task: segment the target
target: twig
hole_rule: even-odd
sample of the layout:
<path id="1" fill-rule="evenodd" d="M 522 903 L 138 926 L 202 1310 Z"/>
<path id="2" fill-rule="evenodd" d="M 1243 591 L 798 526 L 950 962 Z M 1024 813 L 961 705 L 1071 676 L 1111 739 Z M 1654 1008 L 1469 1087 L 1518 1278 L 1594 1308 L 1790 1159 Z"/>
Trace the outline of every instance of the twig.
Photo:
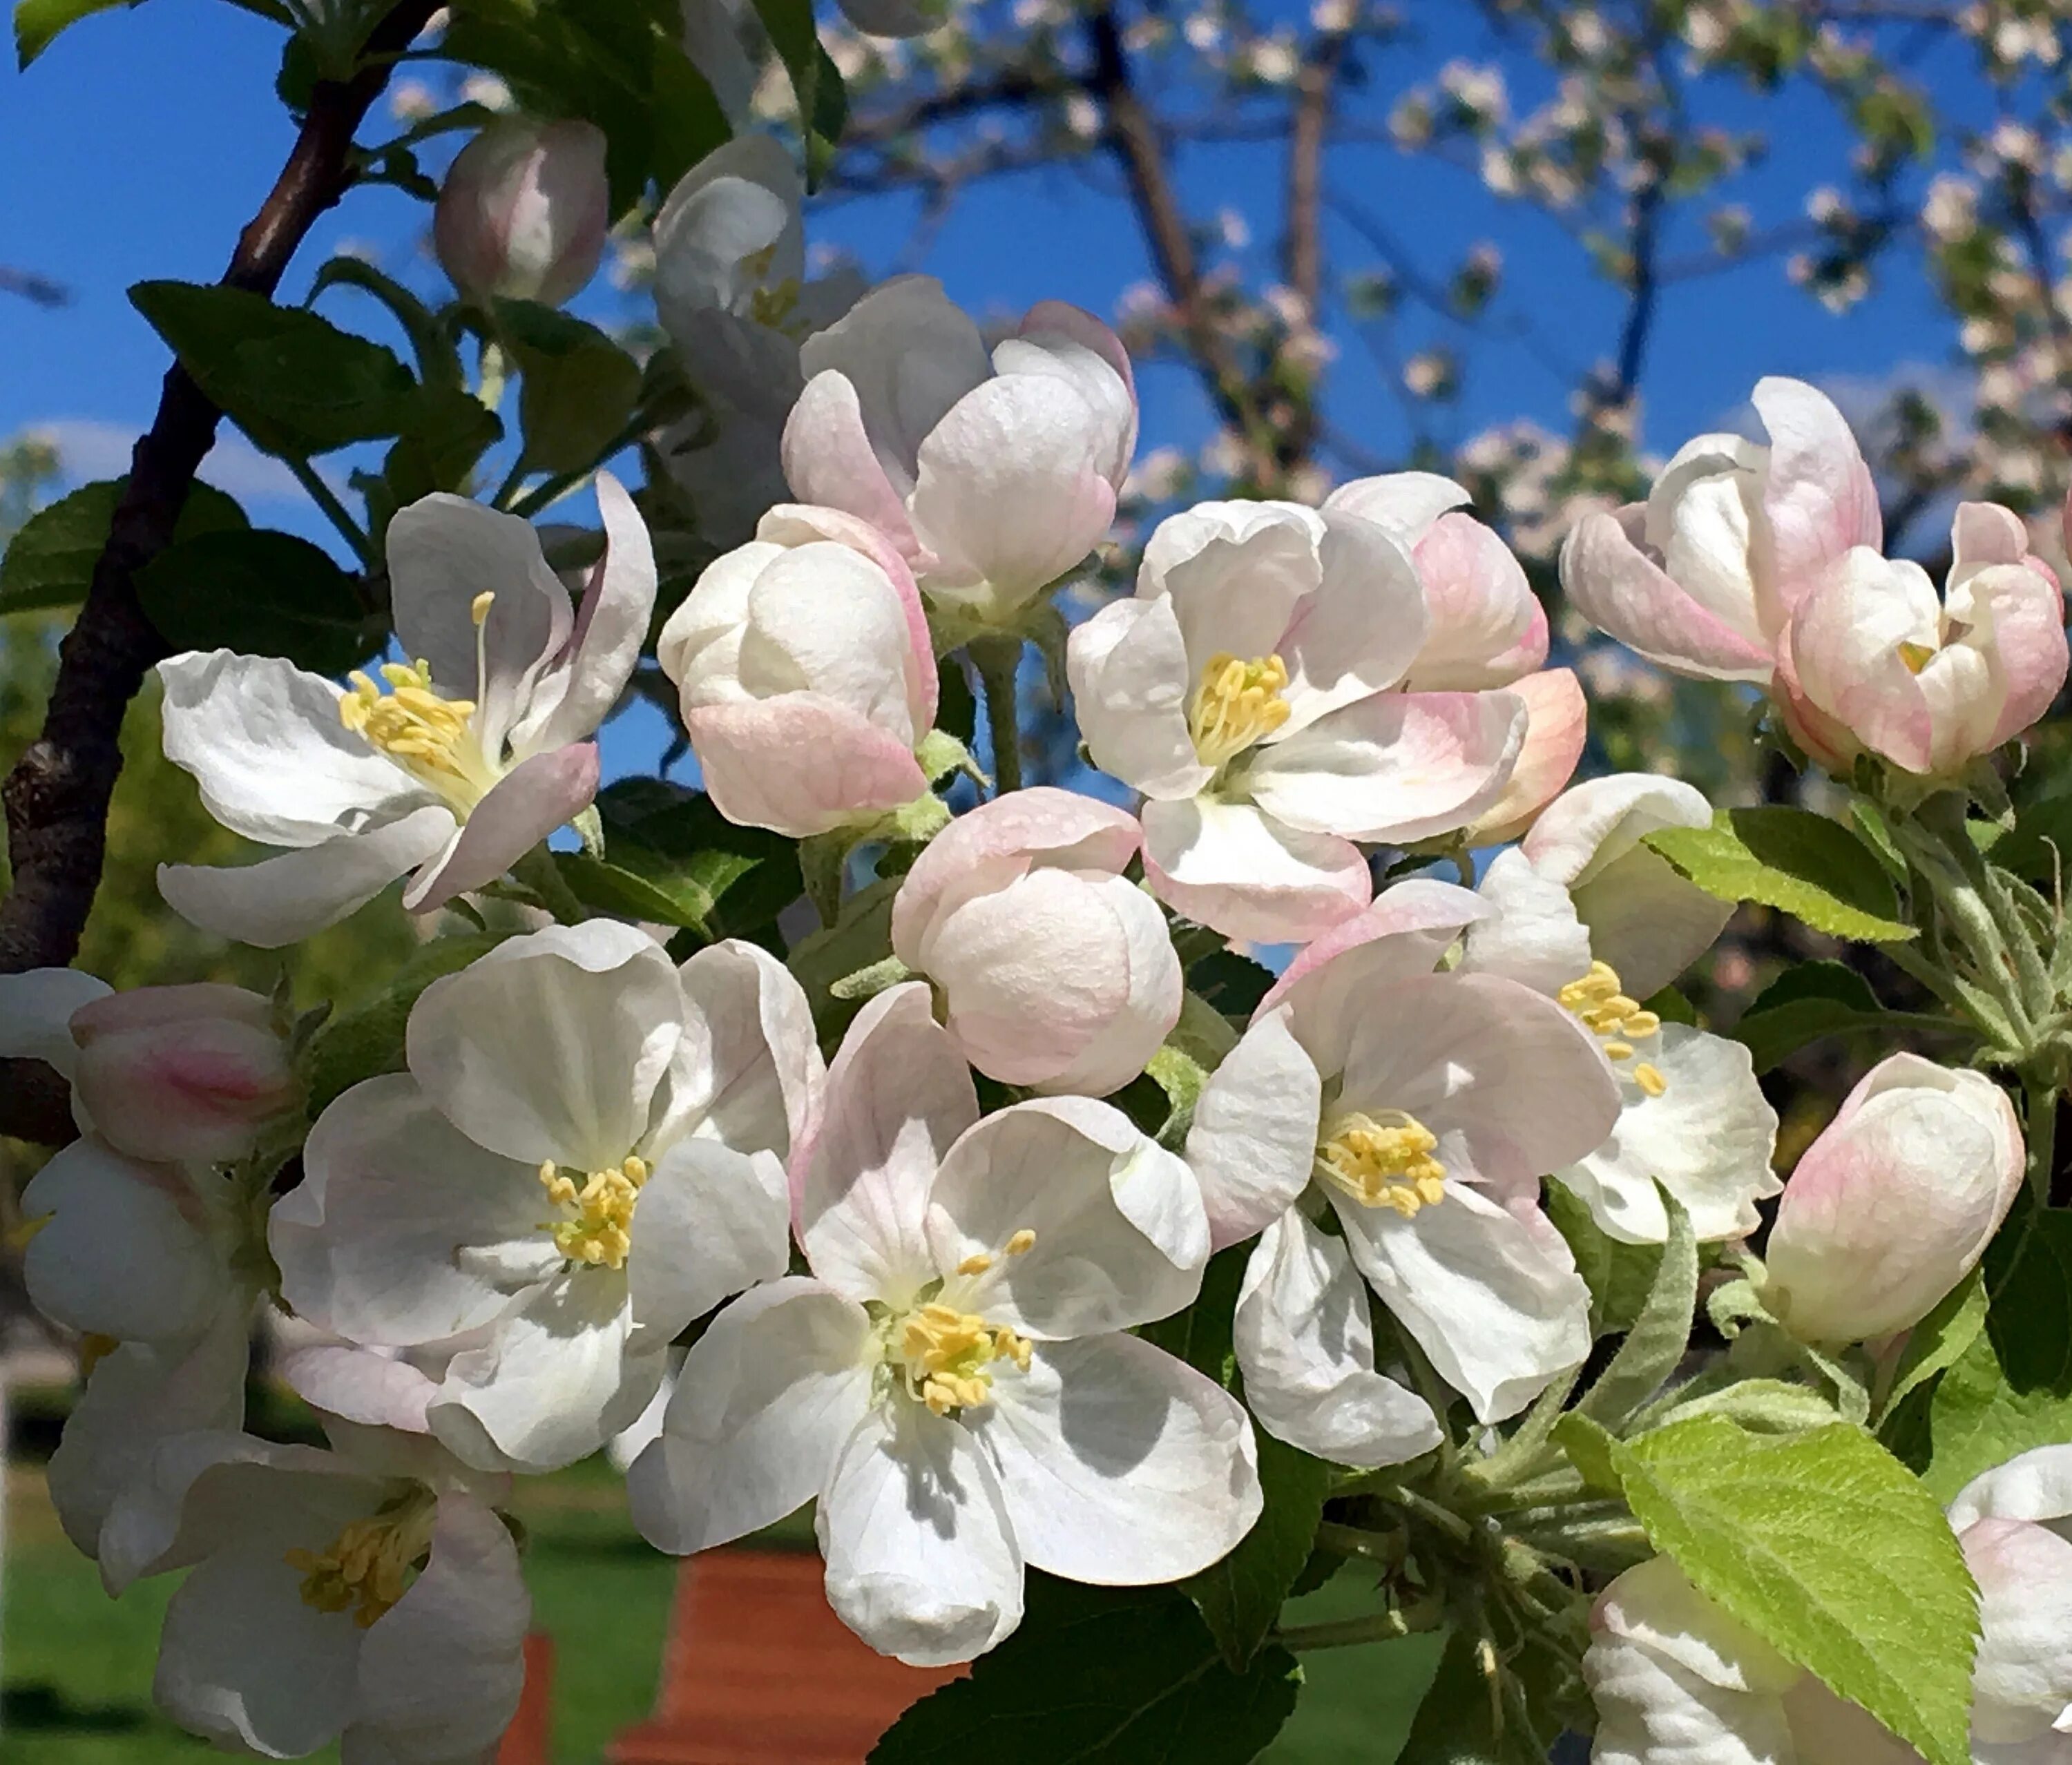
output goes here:
<path id="1" fill-rule="evenodd" d="M 134 576 L 167 545 L 199 464 L 213 444 L 221 413 L 177 363 L 167 373 L 154 423 L 136 446 L 128 482 L 77 621 L 64 640 L 41 736 L 23 754 L 0 790 L 6 809 L 13 884 L 0 909 L 0 973 L 68 964 L 76 954 L 104 866 L 107 811 L 121 763 L 118 737 L 126 707 L 167 645 L 141 609 Z M 363 68 L 347 82 L 319 82 L 290 155 L 269 195 L 240 238 L 221 285 L 270 297 L 313 223 L 339 198 L 349 181 L 352 139 L 369 106 L 387 84 L 393 60 L 429 22 L 437 0 L 402 0 L 370 33 Z M 11 1082 L 0 1093 L 0 1131 L 18 1125 L 13 1103 L 29 1090 Z"/>

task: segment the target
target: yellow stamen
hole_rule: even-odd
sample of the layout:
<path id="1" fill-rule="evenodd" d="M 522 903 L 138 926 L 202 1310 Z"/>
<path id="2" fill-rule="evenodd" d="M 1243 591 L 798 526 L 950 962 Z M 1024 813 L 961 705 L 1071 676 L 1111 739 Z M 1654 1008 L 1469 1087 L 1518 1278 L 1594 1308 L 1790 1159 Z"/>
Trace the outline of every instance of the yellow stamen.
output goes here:
<path id="1" fill-rule="evenodd" d="M 1413 1116 L 1396 1109 L 1372 1114 L 1354 1113 L 1335 1123 L 1316 1155 L 1324 1175 L 1339 1190 L 1365 1207 L 1387 1207 L 1406 1219 L 1414 1218 L 1423 1206 L 1437 1205 L 1444 1197 L 1445 1166 L 1432 1155 L 1437 1138 Z"/>
<path id="2" fill-rule="evenodd" d="M 972 1277 L 984 1274 L 993 1266 L 993 1259 L 989 1254 L 977 1253 L 966 1258 L 957 1265 L 956 1272 L 960 1275 Z"/>
<path id="3" fill-rule="evenodd" d="M 908 1394 L 939 1416 L 965 1408 L 982 1407 L 992 1400 L 991 1364 L 1005 1360 L 1026 1373 L 1030 1364 L 1034 1344 L 1005 1326 L 989 1325 L 983 1318 L 939 1303 L 929 1303 L 907 1314 L 898 1326 L 892 1352 L 899 1364 Z"/>
<path id="4" fill-rule="evenodd" d="M 413 1498 L 397 1508 L 347 1524 L 328 1546 L 320 1552 L 298 1547 L 286 1553 L 284 1561 L 304 1575 L 299 1591 L 304 1604 L 330 1615 L 351 1611 L 356 1627 L 369 1628 L 401 1600 L 429 1543 L 434 1508 L 429 1498 Z"/>
<path id="5" fill-rule="evenodd" d="M 639 1192 L 649 1176 L 649 1167 L 640 1157 L 630 1155 L 615 1168 L 587 1172 L 581 1185 L 550 1160 L 541 1165 L 538 1177 L 551 1202 L 573 1213 L 574 1218 L 542 1224 L 563 1254 L 575 1262 L 617 1270 L 623 1267 L 631 1248 L 631 1227 Z"/>
<path id="6" fill-rule="evenodd" d="M 1667 1079 L 1659 1069 L 1649 1063 L 1641 1062 L 1634 1068 L 1633 1077 L 1643 1091 L 1651 1098 L 1658 1098 L 1664 1094 L 1668 1087 Z"/>
<path id="7" fill-rule="evenodd" d="M 1276 654 L 1249 661 L 1220 653 L 1210 659 L 1198 687 L 1189 720 L 1190 733 L 1202 764 L 1218 767 L 1281 728 L 1292 712 L 1282 694 L 1290 679 L 1286 665 Z"/>
<path id="8" fill-rule="evenodd" d="M 1897 646 L 1901 659 L 1910 672 L 1918 676 L 1937 653 L 1936 646 L 1910 642 L 1902 642 Z"/>
<path id="9" fill-rule="evenodd" d="M 479 629 L 484 626 L 496 597 L 493 591 L 484 591 L 475 597 L 471 604 L 471 616 L 473 625 Z"/>
<path id="10" fill-rule="evenodd" d="M 349 677 L 352 688 L 339 700 L 341 723 L 439 794 L 463 817 L 497 781 L 471 730 L 475 701 L 444 698 L 433 687 L 428 663 L 420 660 L 413 664 L 386 663 L 379 670 L 389 690 L 385 695 L 368 673 L 356 671 Z"/>
<path id="11" fill-rule="evenodd" d="M 1605 962 L 1593 961 L 1588 973 L 1560 988 L 1557 1000 L 1601 1040 L 1605 1057 L 1615 1063 L 1630 1060 L 1636 1053 L 1635 1044 L 1655 1036 L 1662 1027 L 1660 1016 L 1623 992 L 1618 973 Z M 1649 1096 L 1660 1096 L 1667 1088 L 1667 1081 L 1658 1068 L 1643 1062 L 1630 1074 Z"/>
<path id="12" fill-rule="evenodd" d="M 18 1252 L 25 1250 L 30 1243 L 55 1217 L 54 1211 L 23 1220 L 8 1231 L 0 1241 L 9 1250 Z"/>
<path id="13" fill-rule="evenodd" d="M 1016 1231 L 1007 1242 L 1005 1246 L 1005 1253 L 1010 1257 L 1018 1257 L 1026 1254 L 1034 1248 L 1037 1242 L 1037 1235 L 1034 1229 L 1025 1227 Z"/>

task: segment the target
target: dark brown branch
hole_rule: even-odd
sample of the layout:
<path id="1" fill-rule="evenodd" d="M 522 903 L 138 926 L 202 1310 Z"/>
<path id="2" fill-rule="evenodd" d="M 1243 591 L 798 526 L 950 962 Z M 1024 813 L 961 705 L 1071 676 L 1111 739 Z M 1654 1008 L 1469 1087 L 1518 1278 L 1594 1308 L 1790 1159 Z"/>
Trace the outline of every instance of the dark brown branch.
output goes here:
<path id="1" fill-rule="evenodd" d="M 0 974 L 69 963 L 76 955 L 104 865 L 107 811 L 121 763 L 118 738 L 126 708 L 167 646 L 142 611 L 134 584 L 137 573 L 164 548 L 223 414 L 177 363 L 167 373 L 154 423 L 136 445 L 130 478 L 77 621 L 64 640 L 41 736 L 22 755 L 0 790 L 7 821 L 13 889 L 0 905 Z M 370 34 L 363 68 L 348 81 L 319 83 L 293 150 L 269 196 L 241 235 L 221 285 L 270 296 L 311 226 L 347 187 L 353 138 L 368 109 L 387 83 L 393 59 L 426 27 L 438 0 L 402 0 Z M 0 1133 L 30 1130 L 30 1111 L 13 1107 L 34 1089 L 10 1082 L 0 1094 Z"/>

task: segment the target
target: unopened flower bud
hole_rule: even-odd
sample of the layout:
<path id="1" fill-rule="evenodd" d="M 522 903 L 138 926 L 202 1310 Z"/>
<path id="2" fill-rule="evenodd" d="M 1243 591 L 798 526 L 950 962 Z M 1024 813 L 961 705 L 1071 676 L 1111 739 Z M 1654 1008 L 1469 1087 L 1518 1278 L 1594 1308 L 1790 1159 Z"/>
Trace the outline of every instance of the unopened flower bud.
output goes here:
<path id="1" fill-rule="evenodd" d="M 249 1155 L 266 1123 L 294 1106 L 297 1094 L 292 1067 L 267 999 L 241 988 L 217 983 L 142 988 L 107 995 L 82 1007 L 71 1018 L 71 1031 L 79 1049 L 74 1077 L 80 1099 L 100 1135 L 120 1152 L 149 1161 L 220 1163 Z"/>
<path id="2" fill-rule="evenodd" d="M 2024 1143 L 2011 1102 L 1997 1085 L 1976 1072 L 1947 1069 L 1909 1053 L 1884 1060 L 1856 1086 L 1832 1123 L 1802 1156 L 1785 1189 L 1767 1249 L 1765 1301 L 1793 1332 L 1811 1342 L 1852 1342 L 1884 1337 L 1918 1323 L 1971 1270 L 2004 1217 L 2023 1178 Z"/>
<path id="3" fill-rule="evenodd" d="M 479 302 L 500 297 L 561 305 L 578 293 L 594 274 L 604 248 L 610 219 L 610 199 L 605 168 L 606 136 L 586 121 L 565 120 L 545 124 L 514 117 L 491 123 L 462 150 L 448 173 L 434 212 L 434 244 L 441 263 L 462 293 Z"/>

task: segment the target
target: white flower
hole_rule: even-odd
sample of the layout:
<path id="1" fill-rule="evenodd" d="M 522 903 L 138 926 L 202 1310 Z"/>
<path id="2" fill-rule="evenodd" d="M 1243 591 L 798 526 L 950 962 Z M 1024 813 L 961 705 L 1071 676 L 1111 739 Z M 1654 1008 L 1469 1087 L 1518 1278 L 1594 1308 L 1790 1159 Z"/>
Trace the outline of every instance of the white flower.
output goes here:
<path id="1" fill-rule="evenodd" d="M 998 1644 L 1020 1621 L 1025 1562 L 1071 1579 L 1124 1585 L 1173 1581 L 1215 1562 L 1242 1537 L 1261 1510 L 1252 1438 L 1243 1410 L 1219 1385 L 1127 1331 L 1190 1303 L 1209 1251 L 1200 1197 L 1187 1170 L 1107 1106 L 1074 1098 L 1030 1101 L 980 1119 L 968 1071 L 930 1014 L 927 988 L 910 983 L 880 995 L 859 1015 L 831 1069 L 824 1119 L 794 1160 L 796 1233 L 813 1274 L 758 1287 L 723 1310 L 689 1352 L 659 1439 L 635 1463 L 629 1484 L 636 1524 L 660 1547 L 683 1554 L 735 1539 L 815 1498 L 829 1598 L 842 1619 L 878 1650 L 920 1665 L 962 1661 Z"/>
<path id="2" fill-rule="evenodd" d="M 162 865 L 161 892 L 183 918 L 222 936 L 268 948 L 294 942 L 348 914 L 408 870 L 416 872 L 403 897 L 410 911 L 427 911 L 500 878 L 512 863 L 590 803 L 599 774 L 593 733 L 619 700 L 646 637 L 657 580 L 647 532 L 630 498 L 607 474 L 597 480 L 608 546 L 577 614 L 528 523 L 463 499 L 436 494 L 397 514 L 388 530 L 388 559 L 397 638 L 410 660 L 384 667 L 387 693 L 363 674 L 350 692 L 279 659 L 191 651 L 161 663 L 166 754 L 197 778 L 204 805 L 232 831 L 287 852 L 238 869 Z"/>
<path id="3" fill-rule="evenodd" d="M 838 321 L 807 341 L 800 359 L 808 381 L 787 425 L 783 449 L 786 475 L 800 499 L 843 509 L 885 532 L 909 559 L 924 593 L 985 620 L 1006 618 L 1080 562 L 1108 529 L 1134 448 L 1138 409 L 1128 357 L 1113 332 L 1089 314 L 1055 301 L 1038 305 L 989 357 L 977 327 L 928 277 L 902 276 L 879 285 Z"/>
<path id="4" fill-rule="evenodd" d="M 698 952 L 678 971 L 644 932 L 594 920 L 515 938 L 425 991 L 409 1018 L 407 1073 L 364 1082 L 326 1110 L 308 1139 L 304 1183 L 274 1207 L 269 1235 L 287 1303 L 317 1326 L 364 1344 L 450 1351 L 427 1423 L 461 1459 L 491 1467 L 550 1468 L 586 1455 L 632 1420 L 653 1395 L 672 1337 L 722 1299 L 785 1267 L 785 1195 L 782 1164 L 820 1079 L 804 995 L 779 963 L 754 946 L 728 941 Z"/>
<path id="5" fill-rule="evenodd" d="M 1553 1173 L 1589 1206 L 1599 1227 L 1620 1242 L 1662 1242 L 1668 1228 L 1661 1191 L 1666 1188 L 1686 1210 L 1700 1242 L 1745 1237 L 1760 1224 L 1755 1203 L 1782 1188 L 1771 1166 L 1778 1120 L 1762 1094 L 1748 1049 L 1739 1043 L 1659 1018 L 1626 991 L 1618 971 L 1593 954 L 1593 942 L 1566 888 L 1538 872 L 1521 850 L 1500 852 L 1486 870 L 1478 892 L 1497 913 L 1467 928 L 1462 969 L 1507 976 L 1556 999 L 1594 1032 L 1620 1086 L 1622 1111 L 1612 1135 L 1589 1156 Z"/>
<path id="6" fill-rule="evenodd" d="M 1451 885 L 1414 880 L 1388 890 L 1364 913 L 1305 950 L 1264 1000 L 1249 1031 L 1205 1086 L 1186 1144 L 1219 1246 L 1273 1225 L 1253 1254 L 1239 1313 L 1238 1351 L 1248 1398 L 1262 1422 L 1297 1446 L 1345 1463 L 1395 1463 L 1437 1443 L 1429 1415 L 1373 1381 L 1371 1346 L 1346 1324 L 1359 1317 L 1347 1258 L 1442 1376 L 1486 1422 L 1510 1416 L 1589 1352 L 1589 1296 L 1565 1243 L 1538 1208 L 1539 1180 L 1600 1146 L 1618 1117 L 1617 1089 L 1592 1037 L 1560 1006 L 1513 981 L 1433 968 L 1462 929 L 1490 911 L 1475 896 Z M 1326 1238 L 1309 1222 L 1327 1204 L 1338 1218 L 1342 1242 Z M 1361 1413 L 1392 1430 L 1358 1441 L 1344 1418 Z"/>
<path id="7" fill-rule="evenodd" d="M 1423 648 L 1430 622 L 1416 568 L 1388 529 L 1354 514 L 1276 503 L 1211 503 L 1162 522 L 1147 547 L 1134 597 L 1107 606 L 1071 634 L 1067 665 L 1087 748 L 1096 766 L 1143 792 L 1146 873 L 1153 891 L 1178 910 L 1230 936 L 1267 942 L 1309 940 L 1365 906 L 1371 890 L 1366 860 L 1355 842 L 1406 844 L 1464 827 L 1498 799 L 1519 755 L 1528 717 L 1523 701 L 1506 692 L 1393 692 Z"/>
<path id="8" fill-rule="evenodd" d="M 522 1644 L 531 1610 L 512 1535 L 492 1506 L 500 1486 L 477 1487 L 426 1443 L 385 1442 L 360 1431 L 354 1457 L 306 1447 L 276 1445 L 232 1432 L 191 1433 L 164 1444 L 109 1519 L 103 1558 L 104 1578 L 117 1592 L 139 1576 L 188 1569 L 167 1607 L 153 1696 L 174 1721 L 228 1750 L 278 1758 L 301 1757 L 342 1738 L 343 1759 L 355 1765 L 439 1765 L 487 1756 L 514 1714 L 524 1677 Z"/>

